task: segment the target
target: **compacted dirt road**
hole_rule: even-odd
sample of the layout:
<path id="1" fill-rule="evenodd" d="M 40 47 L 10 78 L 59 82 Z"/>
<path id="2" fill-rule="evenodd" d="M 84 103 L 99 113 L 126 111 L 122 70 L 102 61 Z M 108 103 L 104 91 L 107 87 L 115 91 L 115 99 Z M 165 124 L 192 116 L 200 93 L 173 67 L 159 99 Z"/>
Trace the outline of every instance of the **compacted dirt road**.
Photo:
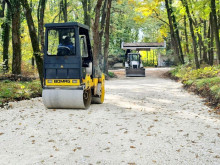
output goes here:
<path id="1" fill-rule="evenodd" d="M 168 79 L 162 78 L 160 75 L 169 69 L 146 69 L 146 78 L 125 78 L 122 71 L 117 71 L 121 78 L 106 81 L 106 99 L 104 104 L 100 105 L 93 105 L 87 110 L 49 110 L 45 109 L 40 98 L 9 104 L 9 109 L 0 109 L 0 165 L 17 164 L 77 164 L 82 165 L 95 164 L 108 164 L 117 165 L 126 164 L 130 165 L 161 164 L 171 164 L 175 165 L 180 164 L 212 164 L 216 165 L 220 164 L 220 117 L 211 112 L 212 110 L 204 105 L 204 100 L 199 97 L 184 90 L 181 84 Z"/>

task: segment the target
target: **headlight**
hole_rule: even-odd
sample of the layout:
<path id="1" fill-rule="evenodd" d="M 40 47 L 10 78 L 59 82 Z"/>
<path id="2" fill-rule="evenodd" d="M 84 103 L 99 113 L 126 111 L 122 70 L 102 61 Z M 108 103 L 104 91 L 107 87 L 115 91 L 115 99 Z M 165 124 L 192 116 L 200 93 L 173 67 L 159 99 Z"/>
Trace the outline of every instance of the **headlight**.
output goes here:
<path id="1" fill-rule="evenodd" d="M 53 83 L 53 81 L 51 80 L 46 81 L 49 83 Z"/>

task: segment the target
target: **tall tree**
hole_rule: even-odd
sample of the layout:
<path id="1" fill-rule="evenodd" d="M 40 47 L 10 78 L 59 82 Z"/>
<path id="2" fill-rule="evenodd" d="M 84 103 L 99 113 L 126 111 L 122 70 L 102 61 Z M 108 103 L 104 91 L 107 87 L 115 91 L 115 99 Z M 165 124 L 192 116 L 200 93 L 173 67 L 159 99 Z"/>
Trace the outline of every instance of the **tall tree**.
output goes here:
<path id="1" fill-rule="evenodd" d="M 38 11 L 37 15 L 38 17 L 38 36 L 39 42 L 41 46 L 41 53 L 43 53 L 44 47 L 44 22 L 45 8 L 47 0 L 39 0 Z"/>
<path id="2" fill-rule="evenodd" d="M 107 8 L 107 4 L 108 0 L 105 0 L 103 6 L 102 7 L 102 11 L 101 22 L 99 35 L 100 39 L 99 51 L 99 55 L 102 56 L 102 40 L 105 28 L 106 18 Z"/>
<path id="3" fill-rule="evenodd" d="M 174 27 L 172 17 L 172 10 L 170 6 L 169 0 L 165 0 L 165 4 L 166 6 L 168 19 L 169 21 L 169 25 L 171 37 L 171 41 L 173 49 L 174 49 L 175 55 L 179 61 L 180 63 L 181 61 L 181 59 L 178 48 L 178 44 L 177 44 L 178 42 L 176 38 L 175 31 L 174 32 Z"/>
<path id="4" fill-rule="evenodd" d="M 99 28 L 100 12 L 103 0 L 97 0 L 97 3 L 95 9 L 95 19 L 93 27 L 93 38 L 94 42 L 93 51 L 93 60 L 95 71 L 95 75 L 98 76 L 99 72 L 100 69 L 98 64 L 99 64 L 98 58 L 99 52 L 100 39 L 99 34 Z"/>
<path id="5" fill-rule="evenodd" d="M 84 16 L 84 24 L 90 27 L 91 25 L 91 8 L 92 10 L 91 4 L 91 0 L 81 0 L 83 6 Z"/>
<path id="6" fill-rule="evenodd" d="M 193 20 L 189 10 L 189 8 L 187 0 L 181 0 L 182 3 L 186 10 L 187 15 L 189 20 L 189 23 L 191 35 L 193 42 L 194 57 L 196 66 L 197 70 L 198 69 L 200 68 L 200 64 L 198 58 L 197 43 L 194 31 L 193 22 Z"/>
<path id="7" fill-rule="evenodd" d="M 108 0 L 104 0 L 104 4 L 102 5 L 101 20 L 99 34 L 100 41 L 98 42 L 100 42 L 99 47 L 99 58 L 98 56 L 99 61 L 99 65 L 101 70 L 104 70 L 104 65 L 103 67 L 104 62 L 103 55 L 103 40 L 102 42 L 105 26 L 106 20 L 107 4 Z"/>
<path id="8" fill-rule="evenodd" d="M 196 32 L 198 37 L 199 46 L 200 50 L 199 48 L 200 52 L 200 58 L 201 64 L 203 61 L 208 64 L 207 54 L 206 53 L 207 49 L 202 36 L 201 30 L 201 26 L 201 25 L 204 20 L 200 20 L 202 21 L 199 23 L 198 22 L 196 18 L 195 18 L 193 22 L 196 28 L 196 29 L 200 29 L 200 30 L 196 30 L 198 31 Z M 204 39 L 206 36 L 207 35 L 204 35 Z M 203 55 L 202 53 L 203 51 Z M 205 29 L 205 26 L 204 27 Z"/>
<path id="9" fill-rule="evenodd" d="M 184 29 L 186 44 L 186 52 L 189 56 L 190 51 L 189 50 L 189 46 L 188 35 L 187 26 L 186 17 L 184 14 Z"/>
<path id="10" fill-rule="evenodd" d="M 4 16 L 5 5 L 5 1 L 4 0 L 0 0 L 0 18 L 3 18 Z"/>
<path id="11" fill-rule="evenodd" d="M 106 25 L 105 28 L 105 39 L 104 54 L 104 73 L 107 74 L 108 74 L 108 59 L 109 43 L 109 39 L 110 31 L 109 33 L 110 29 L 109 31 L 110 27 L 110 23 L 111 13 L 112 0 L 108 0 L 107 9 Z"/>
<path id="12" fill-rule="evenodd" d="M 207 55 L 207 46 L 204 42 L 203 47 L 203 58 L 204 62 L 208 64 L 209 63 Z M 204 41 L 207 37 L 207 22 L 205 19 L 203 22 L 204 27 L 204 31 L 203 35 L 204 37 Z"/>
<path id="13" fill-rule="evenodd" d="M 180 56 L 180 60 L 183 65 L 185 63 L 184 58 L 183 52 L 182 49 L 181 41 L 179 31 L 178 24 L 177 26 L 178 22 L 177 24 L 175 13 L 173 12 L 172 5 L 172 0 L 169 0 L 169 8 L 171 9 L 169 9 L 171 13 L 172 17 L 173 24 L 175 33 L 177 35 L 175 35 L 177 42 L 177 44 Z"/>
<path id="14" fill-rule="evenodd" d="M 60 3 L 60 13 L 63 13 L 64 22 L 68 22 L 68 18 L 67 9 L 67 0 L 61 0 Z"/>
<path id="15" fill-rule="evenodd" d="M 20 2 L 16 0 L 11 0 L 11 6 L 12 24 L 12 39 L 13 51 L 12 68 L 12 73 L 17 75 L 20 74 L 21 74 L 21 59 L 22 61 L 21 52 L 21 37 L 20 30 L 21 22 L 20 18 L 21 10 Z"/>
<path id="16" fill-rule="evenodd" d="M 3 68 L 4 72 L 8 72 L 9 66 L 8 67 L 9 55 L 9 46 L 10 36 L 10 32 L 11 26 L 10 28 L 11 22 L 11 14 L 10 9 L 11 8 L 7 7 L 7 12 L 5 20 L 3 24 L 2 25 L 3 30 L 2 33 L 3 49 Z"/>
<path id="17" fill-rule="evenodd" d="M 214 40 L 213 25 L 213 17 L 212 12 L 210 13 L 209 24 L 208 37 L 206 37 L 210 40 L 208 40 L 208 44 L 209 50 L 208 48 L 209 60 L 209 64 L 212 65 L 214 64 L 214 49 L 213 51 L 214 44 Z"/>
<path id="18" fill-rule="evenodd" d="M 35 59 L 36 61 L 38 71 L 41 82 L 41 85 L 43 85 L 43 60 L 41 56 L 37 34 L 34 23 L 33 18 L 32 16 L 30 7 L 27 0 L 21 0 L 22 6 L 24 7 L 25 13 L 26 18 L 28 26 L 30 36 L 33 50 Z"/>
<path id="19" fill-rule="evenodd" d="M 216 8 L 216 4 L 215 0 L 211 0 L 211 10 L 213 17 L 213 30 L 215 38 L 216 43 L 217 55 L 218 64 L 220 64 L 220 46 L 219 31 L 217 17 Z"/>

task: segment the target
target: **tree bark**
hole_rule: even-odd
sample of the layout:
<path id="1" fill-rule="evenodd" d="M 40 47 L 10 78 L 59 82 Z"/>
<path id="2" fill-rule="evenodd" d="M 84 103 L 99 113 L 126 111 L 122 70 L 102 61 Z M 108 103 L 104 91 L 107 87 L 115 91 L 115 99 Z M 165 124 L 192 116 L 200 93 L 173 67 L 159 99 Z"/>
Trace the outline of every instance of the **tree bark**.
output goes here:
<path id="1" fill-rule="evenodd" d="M 210 22 L 208 34 L 209 42 L 208 44 L 209 48 L 208 55 L 209 53 L 209 64 L 212 66 L 214 63 L 214 49 L 213 51 L 214 44 L 214 40 L 213 25 L 213 17 L 211 12 L 210 14 L 210 18 L 209 22 Z"/>
<path id="2" fill-rule="evenodd" d="M 24 7 L 25 13 L 26 18 L 29 30 L 30 38 L 31 38 L 32 46 L 34 54 L 34 55 L 36 62 L 39 75 L 39 77 L 41 81 L 41 85 L 43 86 L 43 60 L 40 54 L 40 50 L 39 46 L 38 39 L 36 31 L 34 24 L 33 18 L 31 14 L 31 10 L 30 8 L 27 0 L 21 0 L 22 6 Z"/>
<path id="3" fill-rule="evenodd" d="M 172 0 L 170 0 L 169 5 L 170 10 L 172 18 L 174 29 L 175 34 L 176 32 L 176 38 L 177 42 L 180 55 L 181 63 L 184 64 L 185 63 L 184 59 L 183 50 L 182 52 L 181 38 L 180 40 L 179 30 L 177 24 L 176 18 L 172 8 Z"/>
<path id="4" fill-rule="evenodd" d="M 4 0 L 0 0 L 0 18 L 3 18 L 4 16 L 5 5 L 5 1 Z"/>
<path id="5" fill-rule="evenodd" d="M 165 4 L 166 6 L 167 12 L 169 23 L 171 37 L 171 41 L 172 47 L 174 50 L 175 56 L 178 58 L 175 58 L 175 60 L 178 64 L 179 63 L 181 62 L 181 56 L 180 58 L 178 47 L 176 38 L 175 34 L 174 29 L 172 18 L 172 13 L 169 5 L 169 1 L 167 0 L 165 0 Z"/>
<path id="6" fill-rule="evenodd" d="M 100 53 L 99 51 L 99 54 L 102 54 L 102 39 L 104 32 L 106 20 L 107 8 L 107 4 L 108 0 L 105 0 L 104 3 L 102 10 L 102 12 L 101 25 L 99 34 L 100 40 L 100 44 L 101 42 L 99 49 Z"/>
<path id="7" fill-rule="evenodd" d="M 60 3 L 60 7 L 61 11 L 63 14 L 64 22 L 68 22 L 68 18 L 67 9 L 67 0 L 61 0 Z"/>
<path id="8" fill-rule="evenodd" d="M 46 2 L 46 0 L 41 0 L 39 1 L 38 12 L 38 33 L 39 45 L 41 45 L 41 53 L 43 53 L 44 49 L 44 17 Z"/>
<path id="9" fill-rule="evenodd" d="M 103 56 L 104 58 L 103 53 L 103 42 L 102 42 L 105 26 L 106 20 L 107 4 L 108 0 L 104 0 L 104 3 L 102 7 L 101 22 L 99 34 L 100 41 L 99 50 L 99 58 L 98 56 L 99 60 L 99 65 L 102 71 L 103 69 L 104 71 L 104 61 Z"/>
<path id="10" fill-rule="evenodd" d="M 208 64 L 209 63 L 207 55 L 207 46 L 203 41 L 203 58 L 204 62 Z M 203 34 L 204 38 L 205 41 L 207 35 L 206 33 L 207 27 L 207 22 L 208 21 L 204 20 L 204 36 Z"/>
<path id="11" fill-rule="evenodd" d="M 3 49 L 3 70 L 4 72 L 8 72 L 9 66 L 8 67 L 9 55 L 9 47 L 10 35 L 10 31 L 11 27 L 10 26 L 11 22 L 10 24 L 11 20 L 11 14 L 10 9 L 11 8 L 7 7 L 7 12 L 5 21 L 2 26 L 3 30 L 2 33 Z"/>
<path id="12" fill-rule="evenodd" d="M 21 39 L 20 28 L 20 23 L 21 25 L 20 18 L 20 11 L 21 13 L 20 2 L 15 0 L 11 2 L 12 6 L 11 10 L 12 14 L 12 41 L 13 51 L 12 68 L 12 74 L 17 74 L 15 75 L 21 74 L 21 42 L 20 37 Z"/>
<path id="13" fill-rule="evenodd" d="M 200 61 L 201 63 L 204 62 L 208 64 L 207 53 L 207 48 L 205 44 L 201 33 L 199 32 L 197 32 L 197 34 L 199 39 L 198 43 L 199 42 L 200 57 Z M 196 18 L 195 17 L 194 22 L 195 27 L 199 29 L 199 23 L 198 23 Z M 206 28 L 204 25 L 204 39 L 206 36 L 206 34 L 205 30 L 206 32 Z M 203 22 L 202 19 L 201 22 Z"/>
<path id="14" fill-rule="evenodd" d="M 189 9 L 188 5 L 187 0 L 181 0 L 184 7 L 185 7 L 187 15 L 188 16 L 190 29 L 191 35 L 193 42 L 194 57 L 196 66 L 197 70 L 198 69 L 200 68 L 200 64 L 198 58 L 197 43 L 194 31 L 193 24 L 193 20 L 191 15 Z"/>
<path id="15" fill-rule="evenodd" d="M 94 42 L 93 51 L 93 61 L 95 72 L 95 76 L 99 76 L 99 71 L 100 69 L 98 65 L 99 64 L 98 60 L 99 52 L 100 39 L 99 34 L 99 25 L 100 15 L 100 11 L 102 4 L 103 0 L 97 0 L 97 3 L 95 9 L 95 21 L 93 27 L 93 38 Z"/>
<path id="16" fill-rule="evenodd" d="M 108 0 L 107 9 L 106 25 L 105 28 L 105 39 L 104 54 L 104 73 L 107 74 L 108 74 L 108 56 L 109 46 L 109 42 L 110 26 L 111 10 L 112 0 Z"/>
<path id="17" fill-rule="evenodd" d="M 216 6 L 215 2 L 216 4 L 215 0 L 211 0 L 211 8 L 213 19 L 213 30 L 216 43 L 217 55 L 217 63 L 220 64 L 220 44 L 219 33 L 218 24 L 216 10 Z"/>
<path id="18" fill-rule="evenodd" d="M 91 27 L 91 0 L 81 0 L 83 6 L 84 14 L 84 24 L 90 27 Z"/>
<path id="19" fill-rule="evenodd" d="M 188 56 L 190 52 L 189 51 L 189 47 L 188 36 L 187 27 L 186 16 L 184 16 L 184 28 L 186 43 L 186 52 Z"/>

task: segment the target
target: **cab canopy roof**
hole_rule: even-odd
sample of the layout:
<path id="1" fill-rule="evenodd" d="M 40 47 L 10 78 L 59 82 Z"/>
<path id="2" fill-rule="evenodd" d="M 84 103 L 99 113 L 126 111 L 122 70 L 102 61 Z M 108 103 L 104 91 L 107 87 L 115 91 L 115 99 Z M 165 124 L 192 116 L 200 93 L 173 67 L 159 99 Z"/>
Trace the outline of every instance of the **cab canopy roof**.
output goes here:
<path id="1" fill-rule="evenodd" d="M 67 27 L 71 27 L 76 26 L 89 30 L 89 27 L 87 25 L 81 24 L 77 22 L 69 22 L 65 23 L 53 23 L 45 24 L 45 27 L 48 28 L 60 28 L 65 27 L 63 28 Z"/>
<path id="2" fill-rule="evenodd" d="M 128 43 L 122 42 L 121 47 L 124 50 L 135 50 L 139 51 L 144 50 L 150 51 L 148 50 L 153 49 L 166 48 L 166 42 L 158 43 L 154 42 L 150 43 L 141 43 L 143 42 L 135 43 Z"/>

